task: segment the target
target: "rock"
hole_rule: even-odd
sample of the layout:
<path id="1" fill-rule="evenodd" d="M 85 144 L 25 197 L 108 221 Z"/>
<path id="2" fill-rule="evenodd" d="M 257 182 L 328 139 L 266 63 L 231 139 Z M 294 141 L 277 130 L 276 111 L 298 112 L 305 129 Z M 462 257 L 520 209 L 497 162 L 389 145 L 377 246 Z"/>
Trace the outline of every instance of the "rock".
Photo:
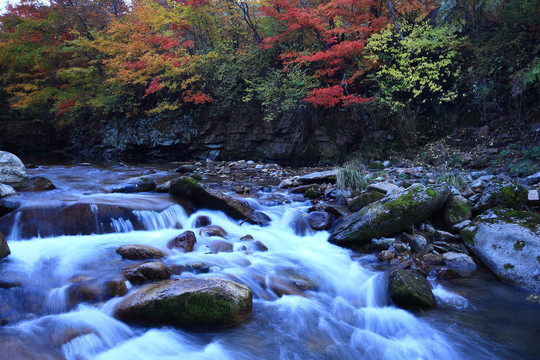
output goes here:
<path id="1" fill-rule="evenodd" d="M 411 249 L 409 245 L 400 241 L 395 240 L 392 244 L 393 248 L 399 253 L 408 253 Z"/>
<path id="2" fill-rule="evenodd" d="M 444 213 L 444 218 L 445 224 L 449 227 L 461 222 L 471 219 L 472 215 L 471 208 L 466 198 L 460 195 L 451 194 L 445 206 Z"/>
<path id="3" fill-rule="evenodd" d="M 411 225 L 425 219 L 444 205 L 450 193 L 450 189 L 446 184 L 430 187 L 426 187 L 420 184 L 414 184 L 403 192 L 385 197 L 385 198 L 365 207 L 357 213 L 346 215 L 337 221 L 331 230 L 330 242 L 340 245 L 362 244 L 368 242 L 373 238 L 388 236 L 401 232 Z"/>
<path id="4" fill-rule="evenodd" d="M 211 225 L 211 221 L 210 217 L 202 215 L 200 215 L 195 219 L 194 226 L 195 228 L 199 228 Z"/>
<path id="5" fill-rule="evenodd" d="M 389 287 L 390 297 L 397 306 L 405 308 L 431 308 L 435 306 L 435 298 L 432 292 L 430 284 L 424 277 L 413 271 L 400 269 L 402 270 L 395 270 L 390 274 L 389 281 Z"/>
<path id="6" fill-rule="evenodd" d="M 297 179 L 302 185 L 309 184 L 336 183 L 337 170 L 327 170 L 329 171 L 317 172 L 301 176 Z"/>
<path id="7" fill-rule="evenodd" d="M 212 240 L 208 246 L 210 250 L 211 253 L 216 254 L 222 252 L 232 252 L 233 250 L 233 245 L 230 243 L 226 241 L 222 240 L 214 240 L 213 242 Z"/>
<path id="8" fill-rule="evenodd" d="M 298 184 L 300 184 L 299 183 L 292 179 L 286 179 L 282 181 L 281 182 L 278 186 L 280 188 L 289 188 L 294 186 Z"/>
<path id="9" fill-rule="evenodd" d="M 250 241 L 254 240 L 253 236 L 249 234 L 248 234 L 244 236 L 239 239 L 241 241 Z"/>
<path id="10" fill-rule="evenodd" d="M 168 181 L 164 183 L 156 186 L 155 191 L 161 193 L 168 193 L 170 188 L 170 181 Z"/>
<path id="11" fill-rule="evenodd" d="M 134 260 L 157 259 L 165 257 L 167 255 L 162 251 L 153 247 L 142 245 L 126 245 L 117 249 L 116 252 L 120 255 L 125 259 Z"/>
<path id="12" fill-rule="evenodd" d="M 141 284 L 149 280 L 164 280 L 168 279 L 171 275 L 170 270 L 162 262 L 158 261 L 159 262 L 147 262 L 129 267 L 123 271 L 125 278 L 131 282 L 135 284 Z"/>
<path id="13" fill-rule="evenodd" d="M 430 253 L 429 254 L 425 254 L 423 257 L 423 261 L 427 264 L 433 266 L 440 266 L 444 265 L 446 260 L 444 256 L 440 254 L 436 254 Z"/>
<path id="14" fill-rule="evenodd" d="M 5 238 L 1 232 L 0 233 L 0 259 L 2 259 L 6 257 L 11 254 L 8 244 Z"/>
<path id="15" fill-rule="evenodd" d="M 312 229 L 317 230 L 329 230 L 332 225 L 332 221 L 333 219 L 332 215 L 326 212 L 319 211 L 315 211 L 308 214 L 308 221 Z"/>
<path id="16" fill-rule="evenodd" d="M 290 188 L 290 193 L 297 194 L 304 194 L 306 191 L 311 190 L 315 191 L 316 192 L 318 188 L 316 185 L 303 185 L 301 186 L 295 187 L 291 189 Z"/>
<path id="17" fill-rule="evenodd" d="M 471 220 L 466 220 L 457 224 L 456 224 L 450 228 L 450 231 L 454 233 L 459 233 L 460 231 L 471 223 Z"/>
<path id="18" fill-rule="evenodd" d="M 18 191 L 37 192 L 43 191 L 52 190 L 56 189 L 55 185 L 48 179 L 44 177 L 31 177 L 20 182 L 14 185 L 14 189 Z"/>
<path id="19" fill-rule="evenodd" d="M 26 170 L 23 163 L 18 157 L 13 154 L 4 151 L 0 151 L 0 183 L 16 183 L 22 181 L 28 177 Z"/>
<path id="20" fill-rule="evenodd" d="M 475 192 L 471 189 L 470 188 L 465 190 L 464 190 L 461 195 L 465 198 L 467 199 L 475 195 Z"/>
<path id="21" fill-rule="evenodd" d="M 193 231 L 188 230 L 179 235 L 167 243 L 167 247 L 170 249 L 175 249 L 185 253 L 192 252 L 194 248 L 196 241 L 196 237 Z"/>
<path id="22" fill-rule="evenodd" d="M 454 252 L 447 252 L 443 254 L 445 261 L 446 268 L 447 267 L 454 270 L 463 275 L 464 274 L 469 274 L 476 271 L 477 267 L 472 258 L 466 254 Z"/>
<path id="23" fill-rule="evenodd" d="M 522 180 L 522 184 L 529 186 L 534 185 L 540 183 L 540 172 L 535 173 L 535 174 L 528 176 Z"/>
<path id="24" fill-rule="evenodd" d="M 528 194 L 527 205 L 533 206 L 537 206 L 540 205 L 540 201 L 539 194 L 538 190 L 528 190 Z"/>
<path id="25" fill-rule="evenodd" d="M 120 280 L 112 280 L 104 281 L 100 279 L 83 278 L 81 279 L 73 279 L 72 284 L 68 286 L 66 293 L 69 307 L 72 308 L 82 302 L 88 302 L 93 303 L 107 300 L 113 297 L 125 295 L 128 291 L 124 281 Z"/>
<path id="26" fill-rule="evenodd" d="M 472 210 L 476 215 L 490 208 L 498 207 L 520 209 L 527 203 L 528 191 L 522 186 L 517 184 L 493 182 L 488 185 L 484 190 L 480 198 L 474 206 Z"/>
<path id="27" fill-rule="evenodd" d="M 348 206 L 348 211 L 356 212 L 360 210 L 366 206 L 384 198 L 385 195 L 381 192 L 377 191 L 366 191 L 349 201 Z"/>
<path id="28" fill-rule="evenodd" d="M 205 236 L 209 237 L 212 236 L 219 236 L 217 237 L 227 238 L 228 234 L 221 226 L 215 225 L 210 225 L 203 228 L 199 231 L 199 234 Z"/>
<path id="29" fill-rule="evenodd" d="M 175 171 L 175 172 L 180 173 L 188 173 L 196 171 L 196 166 L 192 164 L 182 164 L 184 165 L 180 165 Z"/>
<path id="30" fill-rule="evenodd" d="M 428 242 L 427 242 L 426 238 L 421 235 L 410 235 L 406 233 L 402 233 L 402 239 L 405 243 L 409 244 L 413 252 L 422 252 L 427 245 Z"/>
<path id="31" fill-rule="evenodd" d="M 18 202 L 14 201 L 10 201 L 6 199 L 2 199 L 1 201 L 0 199 L 0 217 L 1 217 L 9 213 L 18 209 L 20 205 Z"/>
<path id="32" fill-rule="evenodd" d="M 128 291 L 126 284 L 124 279 L 112 279 L 105 282 L 105 292 L 107 297 L 110 298 L 118 296 L 124 296 Z"/>
<path id="33" fill-rule="evenodd" d="M 114 310 L 115 316 L 122 321 L 130 323 L 135 322 L 152 323 L 159 326 L 164 325 L 183 327 L 220 327 L 231 326 L 245 319 L 252 312 L 252 293 L 250 289 L 243 285 L 232 281 L 215 278 L 200 278 L 194 279 L 168 280 L 143 286 L 118 304 Z"/>
<path id="34" fill-rule="evenodd" d="M 489 134 L 490 129 L 488 125 L 483 125 L 485 126 L 480 127 L 478 131 L 478 136 L 483 137 L 488 136 Z"/>
<path id="35" fill-rule="evenodd" d="M 255 210 L 245 201 L 238 200 L 206 186 L 201 185 L 196 181 L 190 178 L 182 177 L 171 181 L 170 193 L 171 195 L 188 197 L 196 207 L 223 211 L 228 215 L 239 220 L 245 220 L 252 224 L 265 225 L 269 225 L 270 219 L 265 213 Z"/>
<path id="36" fill-rule="evenodd" d="M 16 192 L 14 188 L 8 185 L 2 184 L 0 182 L 0 198 L 15 194 Z"/>
<path id="37" fill-rule="evenodd" d="M 123 183 L 116 186 L 111 189 L 111 192 L 124 193 L 133 193 L 140 192 L 153 191 L 156 187 L 156 183 L 155 179 L 151 176 L 142 176 L 140 177 L 134 177 L 127 180 Z"/>
<path id="38" fill-rule="evenodd" d="M 390 195 L 398 193 L 404 190 L 403 188 L 392 183 L 388 182 L 379 182 L 377 183 L 369 184 L 365 191 L 376 191 L 381 193 L 385 195 Z"/>
<path id="39" fill-rule="evenodd" d="M 376 246 L 383 249 L 389 249 L 391 245 L 392 246 L 395 241 L 395 239 L 393 238 L 387 238 L 381 237 L 383 238 L 377 239 L 375 238 L 371 240 L 371 243 Z"/>
<path id="40" fill-rule="evenodd" d="M 467 247 L 479 260 L 499 277 L 507 281 L 530 288 L 535 291 L 540 291 L 540 215 L 532 213 L 507 209 L 489 210 L 480 215 L 468 226 L 461 231 L 461 235 Z"/>
<path id="41" fill-rule="evenodd" d="M 253 242 L 254 250 L 257 251 L 264 252 L 268 251 L 268 250 L 267 246 L 262 243 L 261 241 L 257 240 Z"/>
<path id="42" fill-rule="evenodd" d="M 385 262 L 389 262 L 393 260 L 394 259 L 394 255 L 392 251 L 388 250 L 382 250 L 377 256 L 377 258 L 381 261 Z"/>
<path id="43" fill-rule="evenodd" d="M 454 234 L 444 231 L 436 229 L 432 234 L 430 238 L 434 241 L 439 241 L 456 244 L 457 243 L 461 243 L 462 238 L 458 235 Z"/>
<path id="44" fill-rule="evenodd" d="M 385 168 L 384 164 L 378 161 L 374 161 L 368 165 L 368 168 L 371 170 L 383 170 Z"/>

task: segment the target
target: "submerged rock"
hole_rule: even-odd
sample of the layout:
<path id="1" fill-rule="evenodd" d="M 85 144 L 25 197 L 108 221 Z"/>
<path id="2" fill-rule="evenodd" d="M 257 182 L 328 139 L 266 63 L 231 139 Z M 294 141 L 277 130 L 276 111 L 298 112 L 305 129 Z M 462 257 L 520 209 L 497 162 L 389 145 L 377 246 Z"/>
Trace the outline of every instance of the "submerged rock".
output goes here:
<path id="1" fill-rule="evenodd" d="M 259 211 L 254 210 L 247 202 L 236 199 L 203 185 L 199 184 L 196 180 L 187 177 L 183 177 L 171 181 L 169 194 L 177 196 L 184 196 L 190 199 L 193 204 L 197 207 L 222 211 L 233 218 L 240 220 L 245 220 L 253 224 L 268 225 L 271 219 L 265 214 Z"/>
<path id="2" fill-rule="evenodd" d="M 124 183 L 117 185 L 111 189 L 111 192 L 124 193 L 132 193 L 149 191 L 153 191 L 156 187 L 156 180 L 151 176 L 143 176 L 139 177 L 134 177 L 127 180 Z"/>
<path id="3" fill-rule="evenodd" d="M 2 259 L 6 257 L 11 254 L 11 252 L 8 245 L 6 240 L 2 233 L 0 231 L 0 259 Z"/>
<path id="4" fill-rule="evenodd" d="M 162 258 L 166 256 L 164 252 L 159 249 L 153 247 L 142 245 L 126 245 L 117 249 L 116 252 L 124 258 L 126 259 L 133 260 L 156 259 Z"/>
<path id="5" fill-rule="evenodd" d="M 52 190 L 56 189 L 56 186 L 52 182 L 52 181 L 44 177 L 37 176 L 39 177 L 32 177 L 24 180 L 14 185 L 14 189 L 18 191 L 37 192 L 43 191 Z"/>
<path id="6" fill-rule="evenodd" d="M 420 184 L 414 184 L 404 191 L 400 193 L 388 196 L 383 199 L 365 207 L 360 211 L 354 214 L 346 215 L 336 222 L 331 231 L 329 241 L 336 244 L 345 246 L 367 243 L 373 238 L 378 238 L 392 235 L 404 230 L 412 224 L 425 219 L 444 205 L 450 193 L 450 189 L 446 184 L 430 187 L 426 187 Z"/>
<path id="7" fill-rule="evenodd" d="M 21 160 L 13 154 L 5 151 L 0 151 L 0 183 L 16 183 L 22 181 L 28 177 L 25 167 Z"/>
<path id="8" fill-rule="evenodd" d="M 499 277 L 507 281 L 530 288 L 536 291 L 540 291 L 540 215 L 532 213 L 507 209 L 500 209 L 485 212 L 479 216 L 468 226 L 461 230 L 461 235 L 467 247 L 479 260 Z"/>
<path id="9" fill-rule="evenodd" d="M 144 286 L 137 290 L 117 305 L 114 311 L 116 317 L 125 322 L 139 322 L 182 327 L 224 327 L 233 325 L 245 319 L 252 312 L 252 291 L 244 285 L 231 281 L 217 278 L 201 278 L 197 279 L 169 280 Z"/>
<path id="10" fill-rule="evenodd" d="M 400 307 L 407 308 L 431 308 L 435 306 L 435 298 L 432 292 L 429 282 L 421 275 L 415 272 L 408 270 L 401 269 L 391 272 L 389 279 L 389 290 L 390 296 L 393 302 Z"/>

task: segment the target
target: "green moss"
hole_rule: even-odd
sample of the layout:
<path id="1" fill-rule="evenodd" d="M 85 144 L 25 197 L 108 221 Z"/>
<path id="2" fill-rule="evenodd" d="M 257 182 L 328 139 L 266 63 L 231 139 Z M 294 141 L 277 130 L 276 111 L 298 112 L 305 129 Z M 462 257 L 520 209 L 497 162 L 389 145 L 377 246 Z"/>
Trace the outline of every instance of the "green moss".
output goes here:
<path id="1" fill-rule="evenodd" d="M 511 263 L 507 263 L 504 265 L 504 269 L 509 270 L 514 269 L 514 265 L 510 264 Z"/>
<path id="2" fill-rule="evenodd" d="M 317 198 L 317 192 L 313 189 L 307 189 L 309 190 L 305 191 L 304 196 L 305 197 L 313 200 L 313 199 Z"/>
<path id="3" fill-rule="evenodd" d="M 203 179 L 202 176 L 202 175 L 195 173 L 193 174 L 191 174 L 190 177 L 191 178 L 197 181 L 201 181 Z"/>
<path id="4" fill-rule="evenodd" d="M 525 203 L 528 196 L 528 192 L 523 186 L 515 184 L 508 184 L 502 187 L 497 196 L 500 201 L 507 206 L 511 207 L 516 208 L 522 207 Z"/>
<path id="5" fill-rule="evenodd" d="M 368 168 L 372 170 L 382 170 L 386 167 L 381 162 L 375 161 L 368 165 Z"/>
<path id="6" fill-rule="evenodd" d="M 436 192 L 433 190 L 429 188 L 426 190 L 428 195 L 432 197 L 435 197 L 436 196 Z"/>
<path id="7" fill-rule="evenodd" d="M 478 230 L 477 227 L 475 227 L 467 226 L 461 230 L 460 235 L 465 243 L 469 245 L 474 245 L 474 239 Z"/>
<path id="8" fill-rule="evenodd" d="M 199 182 L 195 179 L 190 177 L 182 177 L 182 179 L 181 179 L 183 182 L 191 187 L 196 188 L 200 186 L 198 183 Z"/>
<path id="9" fill-rule="evenodd" d="M 520 251 L 524 248 L 525 244 L 525 242 L 521 240 L 519 240 L 515 242 L 514 247 L 515 250 Z"/>

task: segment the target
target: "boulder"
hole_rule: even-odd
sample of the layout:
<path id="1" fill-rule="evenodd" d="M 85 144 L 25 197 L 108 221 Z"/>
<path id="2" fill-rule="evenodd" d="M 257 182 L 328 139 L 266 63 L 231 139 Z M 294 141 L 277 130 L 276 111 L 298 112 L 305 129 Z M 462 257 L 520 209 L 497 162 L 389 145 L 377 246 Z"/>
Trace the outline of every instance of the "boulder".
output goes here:
<path id="1" fill-rule="evenodd" d="M 333 219 L 332 215 L 327 212 L 318 211 L 314 211 L 309 213 L 308 217 L 308 221 L 312 229 L 317 230 L 329 230 L 332 225 L 332 221 Z"/>
<path id="2" fill-rule="evenodd" d="M 215 225 L 208 225 L 210 226 L 206 226 L 199 231 L 199 234 L 205 236 L 209 237 L 214 236 L 225 238 L 227 238 L 228 234 L 225 229 L 224 230 L 221 226 Z"/>
<path id="3" fill-rule="evenodd" d="M 339 245 L 350 245 L 367 243 L 373 238 L 378 238 L 393 235 L 406 229 L 412 224 L 425 219 L 444 205 L 450 193 L 449 187 L 445 184 L 429 187 L 419 184 L 414 184 L 404 191 L 400 193 L 388 196 L 383 199 L 365 207 L 357 213 L 347 215 L 338 220 L 331 230 L 329 241 Z"/>
<path id="4" fill-rule="evenodd" d="M 128 323 L 137 322 L 184 327 L 222 327 L 231 326 L 245 319 L 252 312 L 252 291 L 244 285 L 231 281 L 217 278 L 198 278 L 195 279 L 167 280 L 153 284 L 145 285 L 126 298 L 115 307 L 114 313 L 117 318 Z"/>
<path id="5" fill-rule="evenodd" d="M 194 226 L 195 228 L 199 228 L 211 225 L 211 221 L 210 217 L 204 215 L 200 215 L 195 219 Z"/>
<path id="6" fill-rule="evenodd" d="M 2 199 L 1 201 L 0 199 L 0 217 L 1 217 L 9 213 L 18 209 L 20 205 L 19 203 L 15 201 L 11 201 L 6 199 Z"/>
<path id="7" fill-rule="evenodd" d="M 472 258 L 466 254 L 454 252 L 447 252 L 443 254 L 445 261 L 445 266 L 456 271 L 461 274 L 466 275 L 476 271 L 477 267 Z"/>
<path id="8" fill-rule="evenodd" d="M 468 226 L 461 230 L 461 235 L 467 247 L 481 262 L 502 279 L 540 292 L 540 215 L 532 213 L 507 209 L 489 210 L 480 215 Z"/>
<path id="9" fill-rule="evenodd" d="M 16 192 L 14 188 L 8 185 L 7 185 L 0 183 L 0 198 L 15 194 Z"/>
<path id="10" fill-rule="evenodd" d="M 404 308 L 431 308 L 435 306 L 435 298 L 432 292 L 429 282 L 421 275 L 413 271 L 401 269 L 392 271 L 389 278 L 389 289 L 390 297 L 397 306 Z"/>
<path id="11" fill-rule="evenodd" d="M 165 257 L 166 255 L 164 252 L 156 248 L 150 246 L 140 245 L 126 245 L 117 249 L 116 252 L 120 255 L 125 259 L 134 260 L 157 259 Z"/>
<path id="12" fill-rule="evenodd" d="M 158 261 L 156 262 L 147 262 L 126 268 L 123 272 L 126 279 L 135 284 L 141 284 L 149 280 L 164 280 L 168 279 L 171 275 L 170 270 L 162 262 Z"/>
<path id="13" fill-rule="evenodd" d="M 523 184 L 528 186 L 538 184 L 540 183 L 540 172 L 538 172 L 536 173 L 531 175 L 524 178 L 522 182 Z"/>
<path id="14" fill-rule="evenodd" d="M 226 241 L 222 240 L 215 240 L 210 242 L 208 246 L 210 250 L 211 253 L 216 254 L 222 252 L 232 252 L 233 250 L 233 245 L 230 243 Z"/>
<path id="15" fill-rule="evenodd" d="M 192 252 L 194 248 L 196 241 L 196 237 L 193 231 L 188 230 L 184 232 L 168 242 L 167 247 L 170 249 L 176 249 L 180 251 L 185 253 Z"/>
<path id="16" fill-rule="evenodd" d="M 184 165 L 180 165 L 175 171 L 175 172 L 180 173 L 188 173 L 196 171 L 196 166 L 192 164 L 182 164 Z"/>
<path id="17" fill-rule="evenodd" d="M 128 291 L 124 280 L 109 280 L 105 281 L 101 279 L 83 278 L 81 279 L 74 279 L 66 290 L 66 295 L 69 307 L 72 308 L 82 302 L 88 302 L 93 303 L 107 300 L 116 296 L 124 296 Z"/>
<path id="18" fill-rule="evenodd" d="M 523 186 L 512 183 L 491 182 L 484 190 L 479 200 L 477 201 L 472 210 L 476 215 L 486 210 L 496 207 L 517 209 L 521 209 L 527 203 L 528 191 Z"/>
<path id="19" fill-rule="evenodd" d="M 389 195 L 393 194 L 398 193 L 404 190 L 403 188 L 392 183 L 388 182 L 379 182 L 377 183 L 369 184 L 365 191 L 376 191 L 381 193 L 384 195 Z"/>
<path id="20" fill-rule="evenodd" d="M 378 191 L 366 191 L 349 201 L 348 206 L 348 211 L 356 212 L 360 210 L 366 206 L 371 204 L 385 197 L 385 195 Z"/>
<path id="21" fill-rule="evenodd" d="M 0 259 L 2 259 L 6 257 L 11 254 L 11 252 L 8 245 L 6 240 L 2 233 L 0 231 Z"/>
<path id="22" fill-rule="evenodd" d="M 28 177 L 25 167 L 21 160 L 13 154 L 4 151 L 0 151 L 0 183 L 16 183 L 22 181 Z"/>
<path id="23" fill-rule="evenodd" d="M 406 233 L 402 233 L 402 239 L 405 243 L 409 244 L 413 252 L 421 252 L 424 250 L 428 243 L 425 237 L 421 235 L 416 234 L 414 235 L 410 235 Z"/>
<path id="24" fill-rule="evenodd" d="M 24 180 L 14 185 L 14 189 L 18 191 L 38 192 L 43 191 L 52 190 L 56 189 L 55 185 L 47 178 L 38 176 L 39 177 L 32 177 Z"/>
<path id="25" fill-rule="evenodd" d="M 259 211 L 254 210 L 247 202 L 236 199 L 203 185 L 199 184 L 196 180 L 187 177 L 183 177 L 171 181 L 170 194 L 176 196 L 183 196 L 189 198 L 196 207 L 223 211 L 230 217 L 240 220 L 245 220 L 253 224 L 268 225 L 271 219 L 265 214 Z"/>
<path id="26" fill-rule="evenodd" d="M 124 183 L 117 185 L 111 189 L 111 192 L 124 193 L 132 193 L 149 191 L 153 191 L 156 187 L 156 180 L 151 176 L 142 176 L 138 177 L 134 177 L 127 180 Z"/>
<path id="27" fill-rule="evenodd" d="M 304 185 L 306 184 L 335 183 L 337 176 L 337 170 L 327 170 L 329 171 L 317 172 L 301 176 L 296 180 Z"/>
<path id="28" fill-rule="evenodd" d="M 449 228 L 463 221 L 471 219 L 472 215 L 472 211 L 467 199 L 460 195 L 451 194 L 446 204 L 444 211 L 444 219 L 445 223 Z"/>

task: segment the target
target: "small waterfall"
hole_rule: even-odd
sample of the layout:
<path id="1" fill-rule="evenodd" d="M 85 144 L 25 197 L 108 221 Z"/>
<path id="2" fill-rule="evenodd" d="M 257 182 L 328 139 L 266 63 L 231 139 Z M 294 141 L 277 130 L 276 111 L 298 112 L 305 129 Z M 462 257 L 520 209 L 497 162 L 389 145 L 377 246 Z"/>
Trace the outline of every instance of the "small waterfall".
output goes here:
<path id="1" fill-rule="evenodd" d="M 21 225 L 20 221 L 22 212 L 17 212 L 14 217 L 13 225 L 11 231 L 7 237 L 6 239 L 9 240 L 20 240 L 21 238 Z"/>
<path id="2" fill-rule="evenodd" d="M 150 211 L 146 210 L 134 211 L 134 213 L 138 219 L 143 225 L 146 230 L 157 230 L 169 228 L 181 228 L 188 221 L 188 217 L 183 207 L 179 205 L 173 205 L 160 212 Z"/>
<path id="3" fill-rule="evenodd" d="M 134 229 L 133 225 L 129 220 L 125 220 L 125 219 L 120 218 L 118 219 L 112 219 L 110 225 L 112 229 L 114 229 L 115 232 L 120 233 L 124 233 L 132 231 L 134 231 Z"/>

